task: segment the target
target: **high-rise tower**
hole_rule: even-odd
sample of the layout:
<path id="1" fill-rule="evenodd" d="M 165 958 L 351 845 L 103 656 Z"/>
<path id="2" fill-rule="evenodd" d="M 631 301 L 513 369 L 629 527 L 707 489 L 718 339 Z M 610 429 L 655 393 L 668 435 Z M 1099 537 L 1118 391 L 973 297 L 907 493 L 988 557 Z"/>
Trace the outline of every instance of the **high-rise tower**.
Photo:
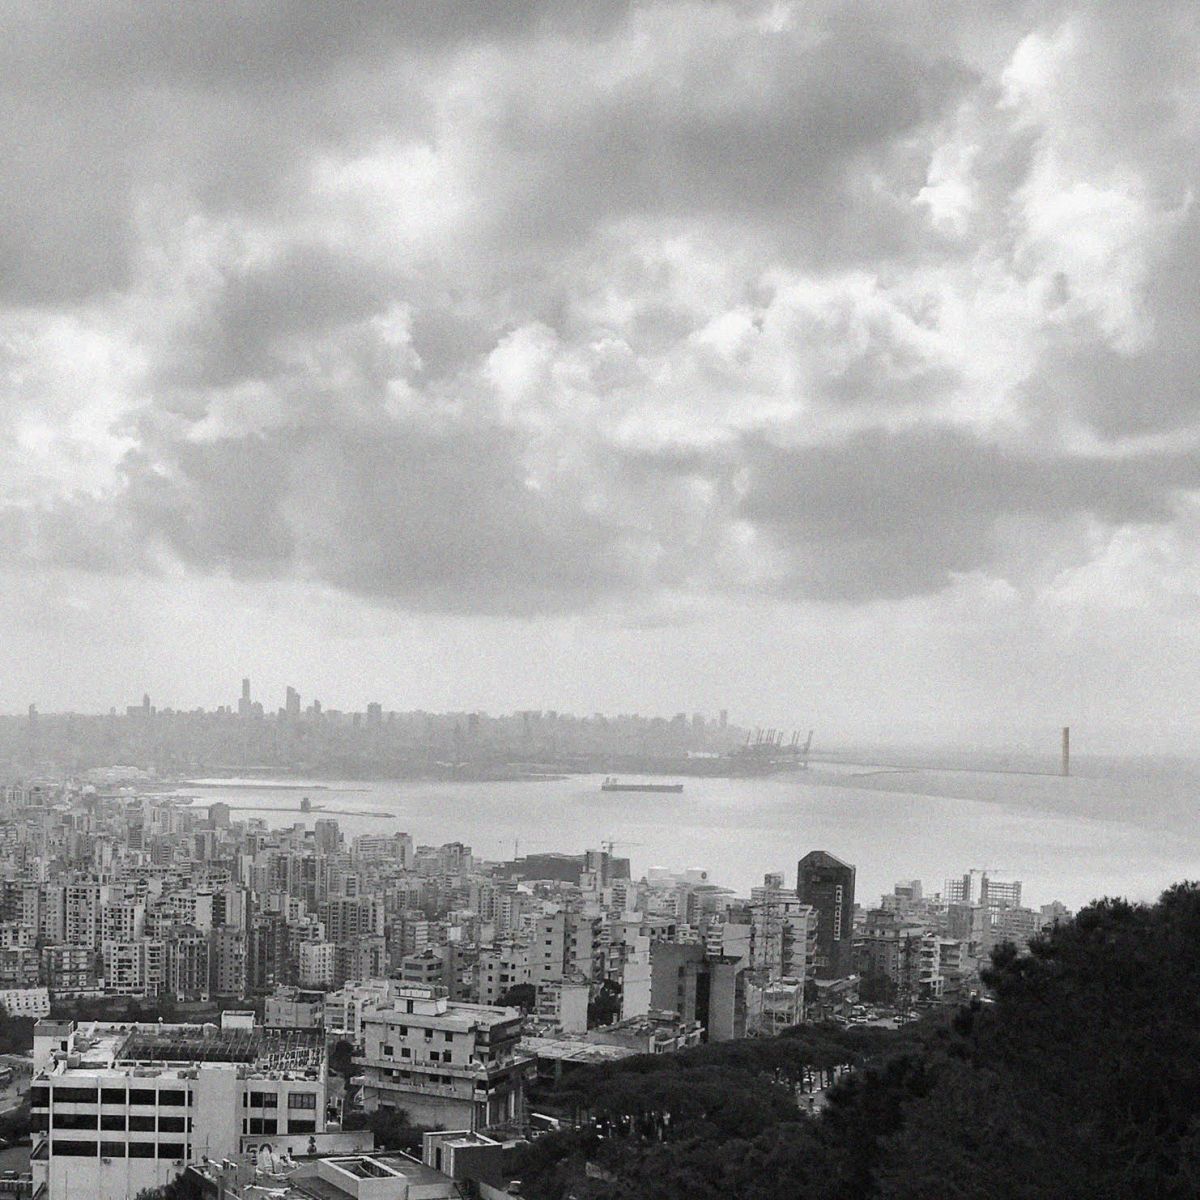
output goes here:
<path id="1" fill-rule="evenodd" d="M 853 924 L 855 868 L 825 851 L 815 850 L 806 855 L 798 863 L 796 892 L 801 902 L 812 907 L 817 915 L 815 974 L 818 979 L 844 978 L 853 972 Z"/>

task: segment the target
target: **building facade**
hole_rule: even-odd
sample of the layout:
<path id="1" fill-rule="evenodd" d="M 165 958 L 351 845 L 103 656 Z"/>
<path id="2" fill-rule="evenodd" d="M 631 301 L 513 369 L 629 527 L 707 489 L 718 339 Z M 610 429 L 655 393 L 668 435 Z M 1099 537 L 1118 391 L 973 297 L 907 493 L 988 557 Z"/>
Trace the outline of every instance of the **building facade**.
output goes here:
<path id="1" fill-rule="evenodd" d="M 478 1129 L 518 1120 L 523 1106 L 525 1061 L 517 1052 L 523 1022 L 519 1010 L 449 1001 L 434 988 L 417 985 L 394 985 L 389 1001 L 367 1009 L 363 1015 L 364 1047 L 360 1059 L 362 1104 L 368 1113 L 387 1108 L 406 1110 L 414 1124 Z"/>
<path id="2" fill-rule="evenodd" d="M 820 979 L 843 978 L 853 972 L 853 921 L 855 886 L 855 868 L 825 851 L 817 850 L 809 853 L 798 862 L 796 894 L 802 903 L 812 907 L 816 914 L 816 943 L 814 959 L 814 975 Z"/>

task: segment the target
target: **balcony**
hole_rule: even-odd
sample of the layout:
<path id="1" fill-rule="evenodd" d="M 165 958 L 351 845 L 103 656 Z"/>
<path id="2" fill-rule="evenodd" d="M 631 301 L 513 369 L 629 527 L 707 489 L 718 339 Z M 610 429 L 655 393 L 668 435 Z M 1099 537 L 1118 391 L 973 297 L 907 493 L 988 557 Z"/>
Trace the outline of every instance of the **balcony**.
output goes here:
<path id="1" fill-rule="evenodd" d="M 465 1100 L 471 1099 L 471 1093 L 465 1088 L 459 1088 L 452 1084 L 435 1084 L 414 1080 L 407 1080 L 384 1078 L 355 1077 L 351 1082 L 361 1082 L 362 1087 L 371 1089 L 450 1097 Z"/>

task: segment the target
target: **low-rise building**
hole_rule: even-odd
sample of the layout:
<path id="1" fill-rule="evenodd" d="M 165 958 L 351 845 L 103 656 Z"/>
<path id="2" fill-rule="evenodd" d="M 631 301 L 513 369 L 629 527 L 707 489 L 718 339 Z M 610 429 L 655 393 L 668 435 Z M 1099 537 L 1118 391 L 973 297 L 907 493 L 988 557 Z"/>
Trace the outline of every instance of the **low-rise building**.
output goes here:
<path id="1" fill-rule="evenodd" d="M 50 1005 L 48 988 L 43 987 L 32 987 L 13 989 L 0 989 L 0 1009 L 10 1017 L 28 1017 L 41 1018 L 49 1015 Z"/>
<path id="2" fill-rule="evenodd" d="M 271 996 L 266 997 L 264 1009 L 264 1025 L 268 1028 L 291 1029 L 323 1029 L 325 993 L 321 991 L 306 990 L 295 987 L 280 987 Z"/>

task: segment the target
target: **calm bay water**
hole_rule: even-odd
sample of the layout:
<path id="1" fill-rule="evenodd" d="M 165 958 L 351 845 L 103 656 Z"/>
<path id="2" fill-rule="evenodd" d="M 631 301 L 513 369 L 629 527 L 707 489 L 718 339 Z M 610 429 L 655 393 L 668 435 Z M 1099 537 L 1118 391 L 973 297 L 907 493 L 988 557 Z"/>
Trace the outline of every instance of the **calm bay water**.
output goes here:
<path id="1" fill-rule="evenodd" d="M 1058 898 L 1073 908 L 1103 894 L 1150 900 L 1172 881 L 1200 877 L 1200 827 L 1194 817 L 1200 781 L 1195 764 L 1137 762 L 1081 764 L 1072 778 L 956 770 L 885 771 L 851 764 L 815 765 L 811 771 L 757 779 L 687 779 L 680 795 L 602 793 L 600 776 L 576 776 L 554 782 L 438 783 L 405 781 L 311 785 L 311 790 L 282 790 L 188 787 L 197 807 L 218 800 L 263 811 L 238 810 L 234 817 L 261 816 L 273 827 L 335 816 L 348 837 L 365 832 L 408 831 L 418 843 L 466 842 L 481 859 L 511 858 L 515 850 L 580 852 L 611 837 L 617 854 L 631 858 L 635 878 L 652 866 L 706 868 L 712 881 L 745 893 L 766 871 L 781 870 L 792 880 L 797 859 L 810 849 L 825 849 L 857 865 L 857 899 L 870 905 L 898 879 L 921 878 L 928 892 L 941 890 L 944 879 L 975 867 L 989 867 L 999 878 L 1023 880 L 1025 903 L 1036 906 Z M 296 812 L 305 793 L 320 812 Z"/>

